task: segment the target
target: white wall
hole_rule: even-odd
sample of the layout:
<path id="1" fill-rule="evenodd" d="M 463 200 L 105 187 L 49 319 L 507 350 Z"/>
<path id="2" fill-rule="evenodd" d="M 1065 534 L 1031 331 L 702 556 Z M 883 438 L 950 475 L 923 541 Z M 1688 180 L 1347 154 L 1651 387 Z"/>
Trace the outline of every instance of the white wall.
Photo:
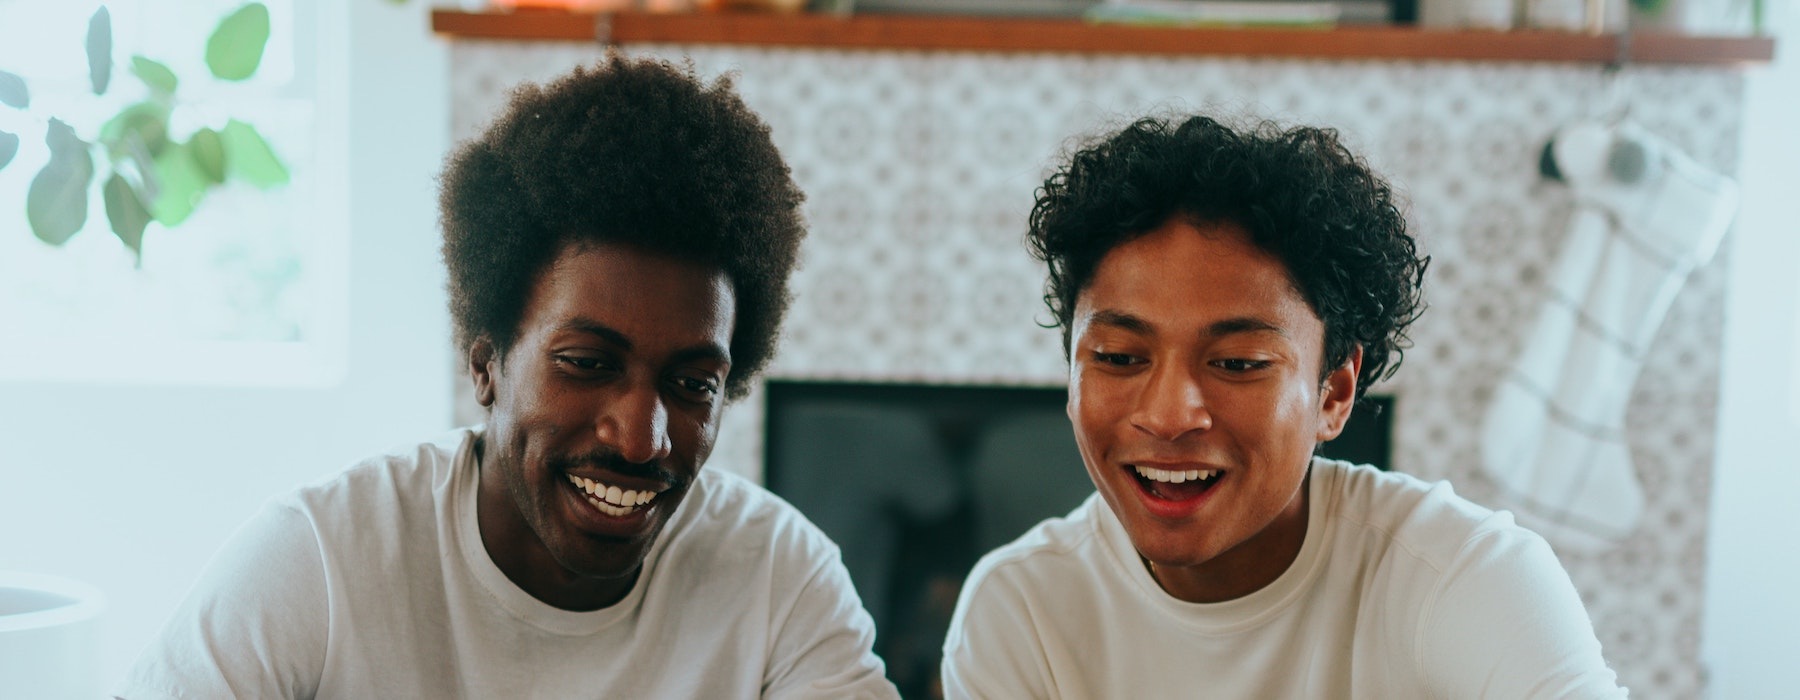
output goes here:
<path id="1" fill-rule="evenodd" d="M 429 33 L 424 0 L 397 7 L 377 0 L 326 0 L 318 4 L 323 45 L 318 114 L 324 129 L 316 159 L 338 192 L 320 219 L 349 229 L 349 371 L 341 384 L 323 389 L 259 389 L 0 383 L 0 569 L 57 574 L 98 585 L 109 598 L 101 666 L 108 683 L 122 673 L 175 606 L 214 549 L 267 498 L 341 468 L 355 458 L 450 426 L 449 344 L 435 223 L 435 174 L 448 139 L 445 50 Z M 121 338 L 117 353 L 131 353 L 130 338 Z"/>
<path id="2" fill-rule="evenodd" d="M 1729 282 L 1719 420 L 1718 453 L 1709 541 L 1704 658 L 1711 674 L 1711 697 L 1722 699 L 1792 697 L 1794 664 L 1800 655 L 1800 563 L 1800 523 L 1793 518 L 1793 500 L 1800 491 L 1800 455 L 1795 452 L 1794 436 L 1800 433 L 1800 197 L 1800 44 L 1800 13 L 1787 3 L 1769 2 L 1775 17 L 1779 53 L 1774 66 L 1753 70 L 1749 81 L 1741 174 L 1745 197 L 1730 245 L 1732 277 Z"/>

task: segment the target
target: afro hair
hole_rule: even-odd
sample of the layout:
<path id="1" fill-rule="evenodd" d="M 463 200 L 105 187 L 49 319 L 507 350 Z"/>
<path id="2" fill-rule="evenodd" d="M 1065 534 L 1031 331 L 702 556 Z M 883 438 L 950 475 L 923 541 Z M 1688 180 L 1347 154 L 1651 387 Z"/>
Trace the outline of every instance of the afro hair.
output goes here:
<path id="1" fill-rule="evenodd" d="M 450 156 L 442 179 L 440 201 L 450 304 L 458 347 L 465 351 L 478 338 L 487 338 L 502 355 L 513 346 L 533 284 L 562 250 L 574 245 L 619 243 L 720 269 L 733 286 L 737 305 L 730 350 L 734 362 L 724 388 L 729 399 L 742 398 L 774 352 L 779 328 L 790 298 L 787 286 L 805 230 L 799 207 L 803 197 L 770 136 L 770 128 L 736 96 L 728 76 L 705 85 L 686 67 L 652 59 L 630 59 L 613 52 L 593 67 L 582 67 L 545 85 L 525 84 L 513 92 L 508 109 L 478 137 L 463 144 Z"/>

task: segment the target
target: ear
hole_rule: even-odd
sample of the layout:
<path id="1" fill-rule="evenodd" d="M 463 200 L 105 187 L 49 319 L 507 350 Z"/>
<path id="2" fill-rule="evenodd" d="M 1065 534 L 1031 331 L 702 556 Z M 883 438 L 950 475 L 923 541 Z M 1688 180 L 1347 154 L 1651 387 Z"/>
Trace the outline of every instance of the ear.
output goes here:
<path id="1" fill-rule="evenodd" d="M 1362 347 L 1358 345 L 1354 348 L 1345 362 L 1333 370 L 1326 376 L 1321 388 L 1319 429 L 1316 438 L 1318 442 L 1328 441 L 1340 435 L 1352 411 L 1357 392 L 1357 384 L 1363 357 Z"/>
<path id="2" fill-rule="evenodd" d="M 489 338 L 482 336 L 472 342 L 468 350 L 468 361 L 470 374 L 473 380 L 476 400 L 482 407 L 491 407 L 495 399 L 495 375 L 500 371 L 499 360 L 493 344 Z"/>

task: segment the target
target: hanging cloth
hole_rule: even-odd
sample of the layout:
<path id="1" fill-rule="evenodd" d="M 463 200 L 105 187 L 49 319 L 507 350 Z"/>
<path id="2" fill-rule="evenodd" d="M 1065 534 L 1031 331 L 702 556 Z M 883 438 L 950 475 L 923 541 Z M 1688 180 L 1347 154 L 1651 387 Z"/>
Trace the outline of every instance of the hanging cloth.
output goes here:
<path id="1" fill-rule="evenodd" d="M 1482 435 L 1482 469 L 1501 485 L 1506 503 L 1524 523 L 1562 548 L 1595 551 L 1609 548 L 1636 529 L 1644 509 L 1644 496 L 1635 474 L 1625 428 L 1626 408 L 1646 352 L 1672 301 L 1691 272 L 1711 259 L 1731 221 L 1739 197 L 1736 183 L 1701 166 L 1665 142 L 1633 124 L 1580 123 L 1559 131 L 1545 150 L 1544 172 L 1566 183 L 1574 195 L 1574 208 L 1551 274 L 1546 277 L 1536 321 L 1518 357 L 1497 388 L 1486 415 Z"/>

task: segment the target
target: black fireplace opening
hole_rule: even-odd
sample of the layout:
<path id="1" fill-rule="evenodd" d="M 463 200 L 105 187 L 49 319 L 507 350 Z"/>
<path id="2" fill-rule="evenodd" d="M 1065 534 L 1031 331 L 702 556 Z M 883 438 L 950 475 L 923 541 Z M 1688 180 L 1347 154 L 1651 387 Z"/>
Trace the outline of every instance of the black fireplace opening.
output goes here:
<path id="1" fill-rule="evenodd" d="M 941 645 L 964 577 L 980 555 L 1011 541 L 1042 520 L 1067 514 L 1095 491 L 1079 456 L 1065 409 L 1066 389 L 1034 387 L 851 383 L 770 380 L 766 387 L 765 482 L 771 490 L 796 506 L 840 546 L 846 567 L 877 626 L 876 652 L 887 662 L 889 675 L 906 699 L 942 697 L 937 681 Z M 1342 436 L 1322 446 L 1323 455 L 1387 468 L 1391 461 L 1392 396 L 1370 396 L 1354 410 Z"/>

